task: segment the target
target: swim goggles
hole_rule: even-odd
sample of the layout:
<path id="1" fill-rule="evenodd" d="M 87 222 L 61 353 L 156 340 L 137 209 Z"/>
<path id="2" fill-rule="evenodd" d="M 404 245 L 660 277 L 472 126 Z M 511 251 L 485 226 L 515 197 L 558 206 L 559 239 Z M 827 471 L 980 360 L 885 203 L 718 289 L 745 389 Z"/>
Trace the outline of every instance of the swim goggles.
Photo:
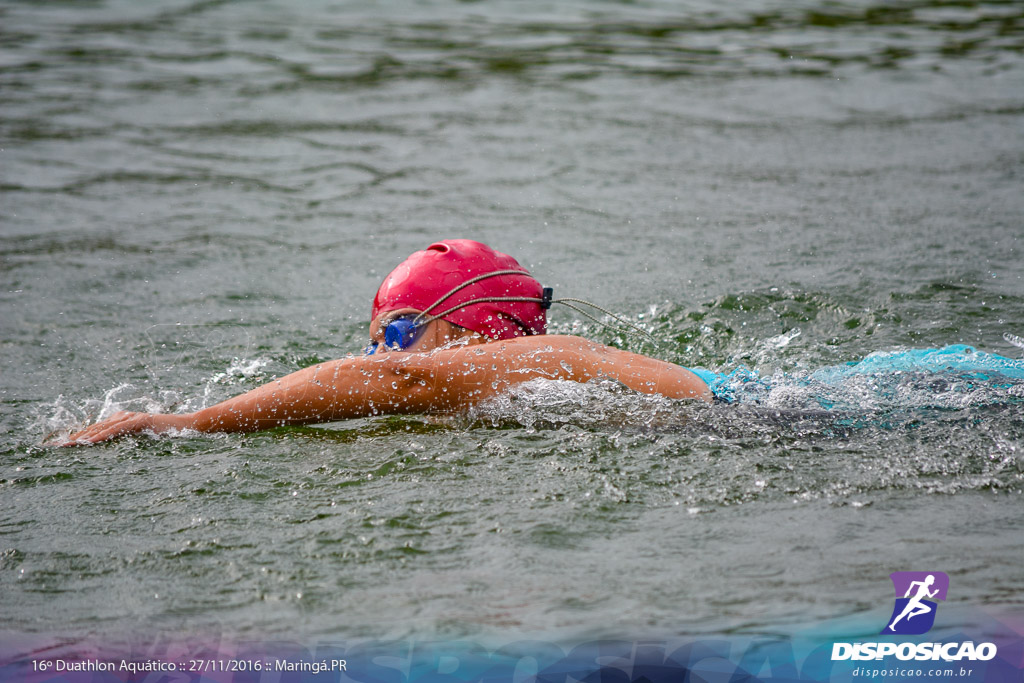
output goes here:
<path id="1" fill-rule="evenodd" d="M 385 335 L 384 345 L 387 349 L 396 350 L 406 350 L 417 340 L 425 327 L 422 323 L 417 322 L 417 315 L 412 314 L 405 316 L 400 316 L 389 322 L 385 329 Z M 378 351 L 380 346 L 380 342 L 372 342 L 365 350 L 365 355 L 372 355 Z"/>
<path id="2" fill-rule="evenodd" d="M 483 274 L 470 279 L 456 286 L 420 313 L 396 317 L 385 328 L 385 348 L 392 350 L 406 350 L 418 339 L 422 331 L 429 323 L 442 318 L 457 310 L 476 304 L 486 302 L 510 302 L 515 301 L 536 302 L 544 309 L 548 309 L 552 302 L 552 288 L 543 288 L 543 298 L 523 297 L 507 297 L 491 296 L 477 298 L 462 302 L 432 316 L 429 312 L 437 308 L 447 299 L 462 289 L 482 280 L 501 275 L 522 275 L 526 271 L 516 270 L 499 270 Z M 364 351 L 367 356 L 378 352 L 380 344 L 372 341 Z"/>

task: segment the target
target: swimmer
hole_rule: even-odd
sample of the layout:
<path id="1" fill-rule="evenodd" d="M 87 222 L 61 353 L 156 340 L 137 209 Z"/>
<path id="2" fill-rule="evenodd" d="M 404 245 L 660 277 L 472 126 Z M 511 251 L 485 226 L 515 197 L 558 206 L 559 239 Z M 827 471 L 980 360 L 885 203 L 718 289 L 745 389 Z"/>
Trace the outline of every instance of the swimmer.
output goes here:
<path id="1" fill-rule="evenodd" d="M 513 258 L 472 240 L 444 240 L 413 254 L 386 277 L 374 298 L 370 327 L 371 341 L 364 354 L 316 364 L 208 408 L 185 414 L 120 412 L 70 436 L 63 445 L 93 444 L 127 434 L 191 430 L 201 432 L 250 432 L 289 425 L 301 425 L 388 414 L 446 413 L 464 410 L 524 382 L 539 378 L 584 382 L 608 377 L 635 391 L 679 399 L 710 401 L 713 395 L 704 380 L 681 366 L 567 335 L 546 335 L 547 311 L 552 295 Z"/>

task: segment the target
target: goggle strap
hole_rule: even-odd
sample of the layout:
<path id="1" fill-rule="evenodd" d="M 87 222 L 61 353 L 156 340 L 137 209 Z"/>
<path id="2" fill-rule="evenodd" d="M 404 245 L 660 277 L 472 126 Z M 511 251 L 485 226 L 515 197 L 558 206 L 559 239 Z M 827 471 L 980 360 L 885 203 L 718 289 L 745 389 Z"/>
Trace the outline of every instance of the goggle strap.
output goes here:
<path id="1" fill-rule="evenodd" d="M 562 299 L 552 300 L 551 303 L 558 303 L 567 307 L 577 312 L 604 327 L 615 330 L 615 327 L 598 319 L 581 309 L 567 302 L 573 302 L 587 305 L 603 313 L 621 324 L 634 330 L 644 336 L 652 343 L 658 347 L 658 342 L 656 338 L 644 329 L 601 307 L 588 301 L 576 298 L 560 298 Z"/>
<path id="2" fill-rule="evenodd" d="M 420 324 L 424 325 L 444 317 L 453 312 L 468 306 L 480 303 L 493 302 L 533 302 L 542 303 L 545 299 L 529 297 L 482 297 L 461 303 L 446 310 L 441 313 L 425 317 L 422 313 L 415 319 L 416 324 Z"/>
<path id="3" fill-rule="evenodd" d="M 589 306 L 603 313 L 622 325 L 640 333 L 657 346 L 657 340 L 647 331 L 602 307 L 585 300 L 576 298 L 569 298 L 551 299 L 546 290 L 544 298 L 518 297 L 486 297 L 470 300 L 450 308 L 441 313 L 426 317 L 421 320 L 422 314 L 415 319 L 416 324 L 425 324 L 444 317 L 457 310 L 470 305 L 489 302 L 535 302 L 548 305 L 556 303 L 566 306 L 601 326 L 615 330 L 615 326 L 605 323 L 572 303 L 577 303 Z"/>
<path id="4" fill-rule="evenodd" d="M 417 319 L 426 315 L 433 309 L 462 289 L 482 280 L 492 277 L 504 275 L 529 275 L 529 271 L 521 270 L 508 269 L 494 271 L 476 276 L 460 284 L 449 291 L 436 301 L 421 312 Z M 510 299 L 518 301 L 535 301 L 535 299 Z M 456 310 L 463 306 L 459 306 L 450 310 Z M 451 313 L 449 311 L 444 314 Z"/>

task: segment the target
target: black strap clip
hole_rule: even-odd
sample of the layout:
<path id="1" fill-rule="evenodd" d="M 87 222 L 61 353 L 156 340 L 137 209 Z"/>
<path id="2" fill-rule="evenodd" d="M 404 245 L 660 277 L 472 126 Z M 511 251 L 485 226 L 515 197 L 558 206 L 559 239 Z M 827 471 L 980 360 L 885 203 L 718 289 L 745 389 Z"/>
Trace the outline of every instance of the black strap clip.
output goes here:
<path id="1" fill-rule="evenodd" d="M 549 287 L 543 288 L 542 300 L 540 304 L 541 308 L 545 310 L 550 309 L 552 302 L 553 292 L 553 288 Z"/>

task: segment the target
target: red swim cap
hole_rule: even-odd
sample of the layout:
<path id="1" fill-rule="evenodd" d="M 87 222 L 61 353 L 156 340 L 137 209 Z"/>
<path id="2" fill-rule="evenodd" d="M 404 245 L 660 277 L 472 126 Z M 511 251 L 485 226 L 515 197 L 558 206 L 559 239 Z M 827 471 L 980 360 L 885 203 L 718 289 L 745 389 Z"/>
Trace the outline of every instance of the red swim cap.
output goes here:
<path id="1" fill-rule="evenodd" d="M 413 308 L 429 316 L 439 314 L 466 301 L 490 297 L 521 297 L 542 299 L 543 287 L 512 257 L 473 240 L 457 239 L 441 241 L 411 255 L 385 278 L 374 299 L 371 319 L 376 319 L 381 313 L 406 308 Z M 445 320 L 493 339 L 506 339 L 527 335 L 540 335 L 546 333 L 546 312 L 537 301 L 489 301 L 472 304 L 443 316 Z M 439 301 L 456 287 L 477 276 L 500 270 L 516 270 L 523 274 L 508 274 L 488 277 L 465 287 Z"/>

